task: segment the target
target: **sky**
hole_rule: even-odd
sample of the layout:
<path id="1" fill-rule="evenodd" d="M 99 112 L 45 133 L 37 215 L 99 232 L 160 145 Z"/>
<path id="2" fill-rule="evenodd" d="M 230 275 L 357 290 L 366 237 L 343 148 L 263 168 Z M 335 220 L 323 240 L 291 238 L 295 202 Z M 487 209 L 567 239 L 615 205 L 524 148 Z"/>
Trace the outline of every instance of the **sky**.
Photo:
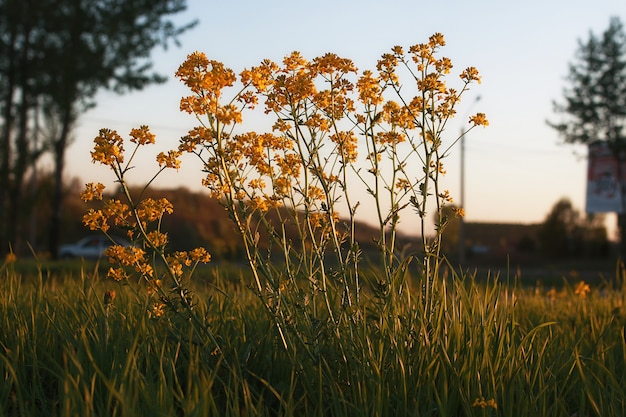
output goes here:
<path id="1" fill-rule="evenodd" d="M 232 1 L 188 0 L 188 11 L 174 19 L 181 24 L 197 18 L 200 24 L 179 38 L 182 46 L 155 50 L 152 55 L 155 69 L 168 77 L 167 83 L 121 96 L 105 91 L 96 95 L 97 106 L 82 116 L 68 152 L 66 178 L 78 178 L 85 182 L 113 180 L 110 172 L 91 163 L 89 152 L 100 127 L 112 128 L 126 137 L 131 128 L 147 124 L 157 136 L 157 145 L 138 162 L 134 175 L 139 183 L 152 176 L 156 165 L 153 158 L 158 152 L 175 148 L 180 137 L 197 124 L 194 117 L 179 111 L 179 100 L 188 91 L 173 75 L 189 53 L 200 50 L 238 73 L 268 58 L 277 62 L 296 49 L 309 59 L 331 52 L 353 60 L 359 69 L 374 68 L 379 57 L 396 45 L 405 47 L 424 42 L 435 32 L 443 32 L 447 44 L 440 55 L 449 57 L 454 65 L 453 74 L 474 65 L 482 74 L 482 83 L 473 85 L 445 134 L 457 138 L 468 113 L 485 112 L 489 120 L 489 127 L 473 129 L 465 138 L 465 202 L 466 221 L 535 223 L 543 221 L 554 204 L 561 198 L 569 198 L 577 210 L 584 211 L 586 183 L 586 150 L 579 146 L 566 145 L 546 121 L 559 121 L 561 116 L 553 112 L 553 101 L 562 101 L 569 64 L 574 61 L 579 40 L 588 40 L 590 32 L 600 35 L 608 27 L 610 18 L 616 16 L 626 23 L 626 2 L 622 0 L 528 0 L 522 3 L 491 0 L 426 2 L 419 0 L 358 1 L 322 0 L 305 2 L 296 0 L 246 0 Z M 180 172 L 169 172 L 158 184 L 162 186 L 182 186 L 199 191 L 202 174 L 196 161 L 185 158 Z M 446 162 L 447 174 L 443 183 L 458 203 L 460 198 L 460 152 L 457 146 Z M 609 230 L 614 225 L 609 217 Z"/>

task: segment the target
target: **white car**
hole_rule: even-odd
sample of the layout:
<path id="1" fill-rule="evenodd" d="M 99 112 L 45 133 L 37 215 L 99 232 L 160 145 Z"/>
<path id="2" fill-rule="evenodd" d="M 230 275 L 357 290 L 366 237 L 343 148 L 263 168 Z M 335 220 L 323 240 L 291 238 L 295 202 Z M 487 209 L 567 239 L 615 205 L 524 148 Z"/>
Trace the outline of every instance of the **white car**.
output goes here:
<path id="1" fill-rule="evenodd" d="M 63 259 L 81 258 L 92 259 L 97 259 L 103 257 L 105 249 L 114 244 L 107 236 L 101 235 L 95 235 L 93 236 L 86 237 L 73 244 L 61 245 L 59 252 L 59 257 Z M 114 238 L 116 244 L 124 246 L 132 246 L 129 242 L 123 239 L 118 238 Z"/>

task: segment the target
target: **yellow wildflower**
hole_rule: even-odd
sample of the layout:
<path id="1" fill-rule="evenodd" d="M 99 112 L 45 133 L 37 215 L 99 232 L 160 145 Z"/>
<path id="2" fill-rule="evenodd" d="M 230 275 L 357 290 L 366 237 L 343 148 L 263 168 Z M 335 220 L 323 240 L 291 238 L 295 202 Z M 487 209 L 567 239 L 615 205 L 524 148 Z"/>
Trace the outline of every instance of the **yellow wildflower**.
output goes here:
<path id="1" fill-rule="evenodd" d="M 590 291 L 590 286 L 583 281 L 580 281 L 577 285 L 574 292 L 577 295 L 582 298 L 585 298 Z"/>
<path id="2" fill-rule="evenodd" d="M 445 202 L 450 203 L 454 202 L 452 197 L 450 194 L 449 190 L 444 190 L 444 192 L 438 194 L 439 198 Z"/>
<path id="3" fill-rule="evenodd" d="M 251 68 L 250 70 L 245 70 L 240 74 L 241 82 L 245 85 L 249 84 L 256 88 L 260 92 L 266 91 L 273 83 L 272 76 L 275 71 L 277 71 L 278 67 L 275 63 L 269 60 L 264 60 L 260 66 Z"/>
<path id="4" fill-rule="evenodd" d="M 165 213 L 171 214 L 173 211 L 173 206 L 166 198 L 162 198 L 158 200 L 155 200 L 151 198 L 146 199 L 141 201 L 137 208 L 137 217 L 144 221 L 151 222 L 159 220 Z"/>
<path id="5" fill-rule="evenodd" d="M 152 277 L 154 272 L 152 266 L 144 262 L 140 262 L 135 266 L 135 270 L 139 273 L 144 277 Z"/>
<path id="6" fill-rule="evenodd" d="M 445 44 L 444 35 L 438 32 L 430 36 L 429 40 L 429 44 L 433 49 L 440 46 L 445 46 Z"/>
<path id="7" fill-rule="evenodd" d="M 485 127 L 489 125 L 489 123 L 484 113 L 478 113 L 475 115 L 470 117 L 470 123 L 471 123 L 475 126 L 483 126 Z"/>
<path id="8" fill-rule="evenodd" d="M 232 86 L 236 80 L 235 73 L 218 61 L 208 60 L 205 54 L 200 52 L 194 52 L 188 56 L 185 62 L 182 63 L 175 75 L 196 94 L 205 95 L 216 98 L 221 95 L 221 90 L 226 87 Z"/>
<path id="9" fill-rule="evenodd" d="M 461 73 L 460 78 L 466 82 L 468 83 L 472 81 L 477 81 L 480 85 L 481 81 L 481 78 L 478 71 L 475 67 L 468 67 Z"/>
<path id="10" fill-rule="evenodd" d="M 145 251 L 140 248 L 132 246 L 130 247 L 126 247 L 118 245 L 113 245 L 105 250 L 105 255 L 109 257 L 109 262 L 114 264 L 118 264 L 124 266 L 129 266 L 143 264 L 144 262 Z"/>
<path id="11" fill-rule="evenodd" d="M 167 244 L 168 240 L 168 237 L 166 233 L 164 233 L 155 230 L 148 233 L 147 236 L 148 240 L 153 246 L 157 247 L 161 247 Z"/>
<path id="12" fill-rule="evenodd" d="M 164 315 L 165 311 L 165 304 L 158 302 L 156 303 L 155 303 L 149 308 L 148 313 L 150 318 L 158 318 Z"/>
<path id="13" fill-rule="evenodd" d="M 238 108 L 237 110 L 236 105 L 230 104 L 225 106 L 218 106 L 215 111 L 215 118 L 222 123 L 226 125 L 236 123 L 242 123 L 242 115 Z"/>
<path id="14" fill-rule="evenodd" d="M 345 74 L 351 72 L 356 72 L 357 69 L 352 60 L 346 58 L 342 58 L 337 55 L 333 53 L 328 53 L 320 57 L 318 57 L 313 60 L 313 66 L 318 73 L 323 74 L 331 74 L 335 72 L 339 72 Z"/>
<path id="15" fill-rule="evenodd" d="M 166 154 L 162 152 L 158 154 L 156 159 L 160 167 L 173 168 L 177 170 L 180 168 L 181 162 L 178 158 L 179 158 L 182 152 L 181 150 L 171 150 Z"/>
<path id="16" fill-rule="evenodd" d="M 338 150 L 340 154 L 346 162 L 355 162 L 358 154 L 357 150 L 357 146 L 358 140 L 352 131 L 346 132 L 340 131 L 330 136 L 330 139 L 338 145 Z"/>
<path id="17" fill-rule="evenodd" d="M 435 62 L 435 65 L 436 71 L 442 74 L 449 74 L 453 66 L 451 61 L 448 57 L 443 57 Z"/>
<path id="18" fill-rule="evenodd" d="M 321 187 L 310 185 L 308 188 L 307 193 L 307 197 L 312 200 L 325 200 L 325 194 Z"/>
<path id="19" fill-rule="evenodd" d="M 152 295 L 158 292 L 163 282 L 159 279 L 155 279 L 153 280 L 148 281 L 148 287 L 147 291 L 148 295 Z"/>
<path id="20" fill-rule="evenodd" d="M 311 228 L 314 229 L 322 227 L 325 219 L 325 215 L 323 213 L 319 212 L 310 212 L 308 215 L 308 221 Z"/>
<path id="21" fill-rule="evenodd" d="M 205 103 L 201 98 L 194 96 L 189 96 L 181 98 L 180 103 L 179 110 L 186 112 L 190 114 L 194 114 L 198 116 L 206 113 L 206 107 Z"/>
<path id="22" fill-rule="evenodd" d="M 125 271 L 121 268 L 116 268 L 110 267 L 107 273 L 107 277 L 110 278 L 114 279 L 116 281 L 120 281 L 124 280 L 128 278 L 128 276 Z"/>
<path id="23" fill-rule="evenodd" d="M 211 255 L 207 252 L 205 248 L 199 247 L 200 248 L 196 248 L 189 252 L 189 255 L 191 259 L 195 262 L 206 263 L 210 262 L 211 258 Z"/>
<path id="24" fill-rule="evenodd" d="M 283 133 L 288 131 L 292 128 L 292 124 L 283 119 L 277 119 L 272 128 L 272 130 L 276 131 L 283 132 Z"/>
<path id="25" fill-rule="evenodd" d="M 472 407 L 489 408 L 497 409 L 498 407 L 497 403 L 496 403 L 495 399 L 491 399 L 487 400 L 486 401 L 484 397 L 479 397 L 481 398 L 478 398 L 473 402 Z"/>
<path id="26" fill-rule="evenodd" d="M 410 54 L 411 52 L 413 62 L 418 64 L 417 68 L 419 72 L 424 72 L 427 66 L 435 62 L 434 53 L 437 48 L 437 46 L 433 44 L 420 43 L 412 46 L 409 49 Z"/>
<path id="27" fill-rule="evenodd" d="M 105 232 L 110 228 L 107 222 L 107 218 L 101 210 L 88 209 L 90 210 L 83 216 L 82 222 L 86 226 L 91 230 L 101 230 Z"/>
<path id="28" fill-rule="evenodd" d="M 397 55 L 388 53 L 382 55 L 380 60 L 377 63 L 377 69 L 379 72 L 380 78 L 384 83 L 398 84 L 398 77 L 395 71 L 398 65 L 399 58 Z M 364 71 L 364 75 L 366 74 Z"/>
<path id="29" fill-rule="evenodd" d="M 128 205 L 116 199 L 111 199 L 106 202 L 104 207 L 102 211 L 104 215 L 107 219 L 113 217 L 115 218 L 115 224 L 119 226 L 120 225 L 127 225 L 127 220 L 131 215 L 131 213 Z"/>
<path id="30" fill-rule="evenodd" d="M 279 198 L 287 196 L 291 188 L 292 179 L 288 176 L 285 175 L 278 177 L 274 180 L 272 185 L 274 193 L 274 197 Z"/>
<path id="31" fill-rule="evenodd" d="M 280 169 L 280 173 L 283 177 L 296 176 L 300 169 L 300 159 L 298 155 L 292 154 L 286 154 L 284 157 L 279 155 L 275 155 L 273 159 L 274 159 L 275 163 Z"/>
<path id="32" fill-rule="evenodd" d="M 184 251 L 176 251 L 174 254 L 174 258 L 178 261 L 186 266 L 191 266 L 192 261 L 189 257 L 189 256 L 188 252 Z"/>
<path id="33" fill-rule="evenodd" d="M 170 264 L 170 269 L 173 274 L 178 277 L 182 276 L 183 275 L 183 271 L 182 264 L 181 264 L 178 262 L 174 262 L 168 261 Z"/>
<path id="34" fill-rule="evenodd" d="M 80 197 L 83 201 L 88 202 L 94 200 L 92 199 L 102 200 L 102 194 L 105 187 L 102 183 L 94 183 L 92 182 L 85 185 L 85 189 L 80 193 Z"/>
<path id="35" fill-rule="evenodd" d="M 120 164 L 124 161 L 123 152 L 124 151 L 123 144 L 123 139 L 118 135 L 116 131 L 108 129 L 101 129 L 98 136 L 94 140 L 95 145 L 94 149 L 91 153 L 93 163 L 98 162 L 104 165 L 112 166 L 116 162 Z"/>
<path id="36" fill-rule="evenodd" d="M 558 294 L 557 290 L 553 287 L 548 291 L 547 291 L 546 295 L 551 301 L 555 300 L 558 296 Z"/>
<path id="37" fill-rule="evenodd" d="M 182 152 L 193 152 L 197 146 L 203 143 L 208 142 L 212 139 L 213 135 L 211 130 L 203 126 L 198 126 L 188 131 L 188 135 L 181 138 L 180 143 L 178 150 Z"/>
<path id="38" fill-rule="evenodd" d="M 367 105 L 375 105 L 379 104 L 383 102 L 383 98 L 381 93 L 381 89 L 378 78 L 373 77 L 372 71 L 366 70 L 358 80 L 356 84 L 359 93 L 359 97 L 360 101 Z"/>
<path id="39" fill-rule="evenodd" d="M 256 196 L 250 200 L 250 205 L 253 209 L 265 212 L 269 209 L 268 200 L 265 198 L 258 196 Z"/>
<path id="40" fill-rule="evenodd" d="M 420 91 L 427 92 L 437 92 L 442 93 L 446 91 L 446 86 L 444 82 L 440 78 L 440 74 L 436 73 L 430 73 L 426 75 L 426 76 L 419 80 L 417 80 L 417 85 Z"/>
<path id="41" fill-rule="evenodd" d="M 410 189 L 410 183 L 407 179 L 403 178 L 399 178 L 396 182 L 395 187 L 400 190 L 407 191 Z"/>
<path id="42" fill-rule="evenodd" d="M 139 128 L 135 128 L 131 130 L 130 135 L 131 137 L 130 142 L 136 143 L 140 145 L 151 144 L 155 144 L 155 134 L 151 133 L 148 126 L 143 125 Z"/>
<path id="43" fill-rule="evenodd" d="M 10 264 L 16 262 L 17 258 L 17 256 L 12 252 L 10 252 L 6 254 L 5 259 L 5 264 Z"/>
<path id="44" fill-rule="evenodd" d="M 266 185 L 264 181 L 261 179 L 257 178 L 249 181 L 248 185 L 253 189 L 258 189 L 260 190 L 266 187 Z"/>

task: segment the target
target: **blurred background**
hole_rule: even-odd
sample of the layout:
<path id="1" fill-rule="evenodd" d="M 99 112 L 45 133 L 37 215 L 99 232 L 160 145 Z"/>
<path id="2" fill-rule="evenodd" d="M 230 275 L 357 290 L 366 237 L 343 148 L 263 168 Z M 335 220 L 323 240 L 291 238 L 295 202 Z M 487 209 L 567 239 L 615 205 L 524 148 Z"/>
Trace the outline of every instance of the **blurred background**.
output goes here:
<path id="1" fill-rule="evenodd" d="M 551 259 L 615 259 L 618 236 L 615 214 L 585 215 L 587 148 L 584 144 L 564 144 L 566 137 L 553 127 L 568 116 L 555 110 L 555 105 L 564 102 L 564 91 L 571 87 L 570 65 L 576 63 L 582 46 L 594 34 L 601 37 L 614 18 L 623 19 L 626 13 L 623 0 L 575 1 L 529 1 L 515 4 L 489 0 L 471 2 L 375 1 L 336 1 L 298 2 L 282 0 L 229 2 L 156 0 L 142 4 L 118 0 L 0 0 L 0 109 L 1 143 L 0 250 L 27 253 L 32 249 L 53 258 L 61 245 L 78 239 L 88 233 L 79 220 L 86 207 L 77 197 L 86 182 L 99 181 L 113 187 L 112 172 L 91 162 L 89 153 L 100 128 L 116 129 L 123 137 L 134 127 L 147 124 L 157 136 L 157 146 L 142 154 L 131 177 L 139 186 L 154 174 L 156 153 L 176 147 L 180 138 L 198 122 L 190 115 L 179 112 L 179 98 L 189 93 L 173 75 L 189 53 L 198 50 L 238 72 L 267 58 L 276 61 L 297 49 L 309 60 L 330 51 L 353 60 L 359 69 L 374 68 L 378 58 L 396 45 L 407 47 L 425 41 L 436 31 L 444 34 L 447 44 L 440 53 L 453 61 L 455 75 L 468 66 L 478 67 L 483 83 L 472 86 L 445 135 L 453 142 L 466 127 L 469 113 L 486 112 L 491 126 L 472 130 L 464 139 L 464 153 L 455 148 L 447 160 L 444 186 L 466 213 L 465 219 L 449 226 L 446 251 L 452 259 L 484 264 L 514 262 L 532 265 Z M 236 236 L 223 223 L 223 211 L 205 199 L 200 182 L 202 177 L 198 162 L 188 156 L 180 172 L 162 176 L 157 183 L 174 200 L 175 212 L 170 219 L 181 236 L 171 240 L 177 246 L 206 242 L 217 256 L 236 257 Z M 362 219 L 367 224 L 368 213 L 363 208 Z"/>

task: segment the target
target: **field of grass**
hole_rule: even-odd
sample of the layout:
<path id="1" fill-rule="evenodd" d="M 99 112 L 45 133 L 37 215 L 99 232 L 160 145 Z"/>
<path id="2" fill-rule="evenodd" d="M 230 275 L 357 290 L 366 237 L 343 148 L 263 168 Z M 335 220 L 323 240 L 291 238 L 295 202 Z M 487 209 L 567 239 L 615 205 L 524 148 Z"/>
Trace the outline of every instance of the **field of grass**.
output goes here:
<path id="1" fill-rule="evenodd" d="M 0 416 L 306 416 L 626 416 L 626 350 L 624 327 L 623 287 L 615 285 L 593 286 L 588 293 L 584 286 L 566 286 L 557 290 L 518 287 L 504 277 L 493 279 L 451 276 L 439 282 L 427 300 L 422 293 L 419 280 L 411 281 L 410 292 L 385 302 L 365 291 L 361 305 L 339 324 L 311 319 L 308 329 L 297 328 L 308 335 L 289 352 L 282 347 L 275 323 L 253 292 L 216 273 L 210 283 L 193 286 L 195 315 L 214 336 L 217 345 L 199 336 L 197 327 L 183 314 L 150 315 L 148 297 L 132 283 L 116 283 L 87 270 L 71 276 L 47 277 L 45 273 L 28 278 L 6 267 L 0 277 Z"/>

